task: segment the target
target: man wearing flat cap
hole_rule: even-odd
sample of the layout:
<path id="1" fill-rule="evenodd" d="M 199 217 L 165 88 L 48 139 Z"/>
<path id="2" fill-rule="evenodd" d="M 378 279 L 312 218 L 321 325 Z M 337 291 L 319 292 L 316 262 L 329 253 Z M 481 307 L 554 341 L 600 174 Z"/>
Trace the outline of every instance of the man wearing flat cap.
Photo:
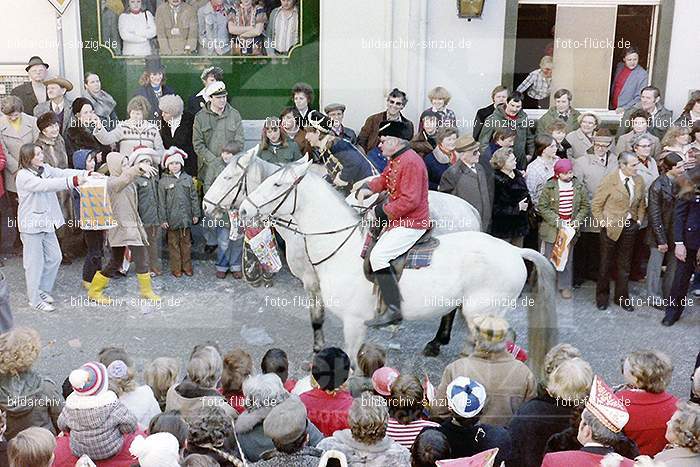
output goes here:
<path id="1" fill-rule="evenodd" d="M 27 71 L 30 81 L 22 84 L 12 89 L 11 94 L 17 96 L 22 101 L 25 113 L 32 115 L 35 107 L 39 104 L 48 100 L 47 91 L 46 87 L 43 82 L 45 80 L 49 66 L 39 56 L 33 56 L 29 61 L 25 69 Z"/>
<path id="2" fill-rule="evenodd" d="M 56 115 L 62 136 L 69 127 L 72 117 L 72 104 L 73 100 L 66 97 L 66 93 L 73 90 L 73 84 L 65 78 L 57 77 L 44 81 L 49 100 L 39 104 L 35 107 L 33 112 L 35 117 L 39 117 L 48 112 L 52 112 Z"/>
<path id="3" fill-rule="evenodd" d="M 369 194 L 387 191 L 389 200 L 384 204 L 377 205 L 375 209 L 376 218 L 387 228 L 370 252 L 370 264 L 387 307 L 386 312 L 364 323 L 371 327 L 379 327 L 398 323 L 402 320 L 401 307 L 401 299 L 397 279 L 390 262 L 410 249 L 430 226 L 428 199 L 428 177 L 427 170 L 422 158 L 411 148 L 409 142 L 413 135 L 413 127 L 402 121 L 384 121 L 379 127 L 379 147 L 382 154 L 390 160 L 381 175 L 373 179 L 357 191 L 357 198 L 362 199 Z"/>
<path id="4" fill-rule="evenodd" d="M 343 104 L 337 103 L 333 103 L 325 106 L 324 110 L 325 114 L 332 120 L 331 133 L 337 136 L 347 140 L 354 145 L 357 143 L 357 137 L 356 133 L 353 129 L 345 127 L 343 124 L 344 113 L 347 107 Z"/>
<path id="5" fill-rule="evenodd" d="M 272 409 L 263 422 L 264 435 L 271 439 L 276 449 L 262 453 L 261 460 L 255 463 L 255 467 L 286 467 L 290 466 L 301 467 L 318 467 L 323 451 L 307 445 L 309 437 L 307 431 L 308 420 L 306 407 L 297 396 L 292 396 Z"/>

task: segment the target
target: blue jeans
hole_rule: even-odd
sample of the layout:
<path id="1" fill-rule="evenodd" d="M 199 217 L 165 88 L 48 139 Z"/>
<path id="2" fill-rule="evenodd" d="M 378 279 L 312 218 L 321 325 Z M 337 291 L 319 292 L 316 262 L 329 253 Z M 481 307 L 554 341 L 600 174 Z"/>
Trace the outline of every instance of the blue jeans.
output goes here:
<path id="1" fill-rule="evenodd" d="M 215 265 L 217 272 L 225 272 L 229 271 L 236 272 L 241 272 L 242 257 L 243 236 L 233 241 L 229 239 L 230 230 L 229 227 L 215 227 L 217 246 L 217 260 Z"/>

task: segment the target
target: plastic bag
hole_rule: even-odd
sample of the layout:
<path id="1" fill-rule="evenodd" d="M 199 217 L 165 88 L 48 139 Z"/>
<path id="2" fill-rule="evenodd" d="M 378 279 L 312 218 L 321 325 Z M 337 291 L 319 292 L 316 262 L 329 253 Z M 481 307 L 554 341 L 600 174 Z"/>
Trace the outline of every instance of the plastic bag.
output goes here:
<path id="1" fill-rule="evenodd" d="M 86 182 L 79 186 L 80 194 L 80 226 L 82 230 L 107 230 L 116 227 L 117 223 L 113 216 L 113 213 L 107 189 L 107 178 L 95 178 L 89 177 Z"/>

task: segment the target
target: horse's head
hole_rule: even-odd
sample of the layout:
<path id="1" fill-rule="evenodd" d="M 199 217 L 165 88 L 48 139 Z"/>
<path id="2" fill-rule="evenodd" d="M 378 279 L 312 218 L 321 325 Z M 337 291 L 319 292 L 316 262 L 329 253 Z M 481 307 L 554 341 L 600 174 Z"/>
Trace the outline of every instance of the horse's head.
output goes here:
<path id="1" fill-rule="evenodd" d="M 253 162 L 254 155 L 259 151 L 257 145 L 247 151 L 235 156 L 226 167 L 219 175 L 211 186 L 207 191 L 202 202 L 204 212 L 206 216 L 213 217 L 224 212 L 241 203 L 247 194 L 246 190 L 251 187 L 250 173 L 249 169 Z M 256 187 L 259 180 L 257 180 Z"/>
<path id="2" fill-rule="evenodd" d="M 239 208 L 240 217 L 244 220 L 249 220 L 257 216 L 273 215 L 280 216 L 293 214 L 296 208 L 297 196 L 297 186 L 307 173 L 313 161 L 305 157 L 297 161 L 286 165 L 263 181 L 253 192 L 248 195 Z"/>

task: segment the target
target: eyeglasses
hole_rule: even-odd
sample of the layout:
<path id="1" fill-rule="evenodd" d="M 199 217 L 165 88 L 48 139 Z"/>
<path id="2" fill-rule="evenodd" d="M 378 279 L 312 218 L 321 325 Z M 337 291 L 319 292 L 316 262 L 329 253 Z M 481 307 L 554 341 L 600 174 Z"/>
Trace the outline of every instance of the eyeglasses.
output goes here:
<path id="1" fill-rule="evenodd" d="M 654 145 L 650 144 L 637 144 L 636 147 L 641 148 L 650 148 Z"/>
<path id="2" fill-rule="evenodd" d="M 402 106 L 404 105 L 403 101 L 399 101 L 388 99 L 387 101 L 388 103 L 393 105 Z"/>
<path id="3" fill-rule="evenodd" d="M 604 149 L 608 148 L 611 145 L 609 144 L 594 144 L 594 147 Z"/>

